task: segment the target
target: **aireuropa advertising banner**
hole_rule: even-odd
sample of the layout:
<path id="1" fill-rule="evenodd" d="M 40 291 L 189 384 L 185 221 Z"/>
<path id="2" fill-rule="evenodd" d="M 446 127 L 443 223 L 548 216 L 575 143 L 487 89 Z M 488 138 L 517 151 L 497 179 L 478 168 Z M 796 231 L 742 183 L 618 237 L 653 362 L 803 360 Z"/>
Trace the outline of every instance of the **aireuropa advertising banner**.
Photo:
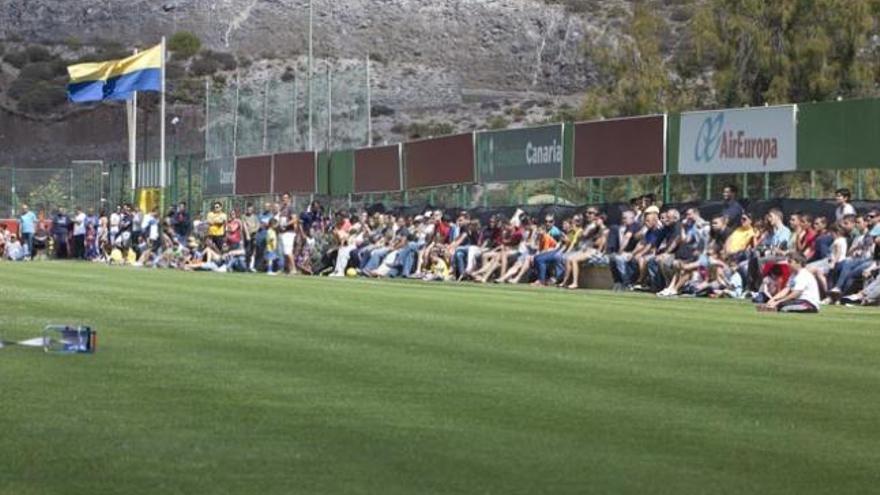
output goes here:
<path id="1" fill-rule="evenodd" d="M 543 127 L 477 133 L 477 159 L 480 181 L 484 183 L 539 179 L 561 178 L 563 161 L 563 137 L 561 124 Z"/>
<path id="2" fill-rule="evenodd" d="M 685 113 L 681 115 L 679 158 L 679 174 L 714 174 L 794 171 L 797 165 L 796 120 L 796 105 Z"/>

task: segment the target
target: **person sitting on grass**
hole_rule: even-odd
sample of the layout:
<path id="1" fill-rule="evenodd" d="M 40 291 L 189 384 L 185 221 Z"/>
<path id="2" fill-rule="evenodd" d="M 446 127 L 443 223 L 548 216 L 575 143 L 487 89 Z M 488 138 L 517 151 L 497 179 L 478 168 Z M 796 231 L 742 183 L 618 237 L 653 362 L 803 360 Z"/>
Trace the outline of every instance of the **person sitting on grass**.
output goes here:
<path id="1" fill-rule="evenodd" d="M 9 234 L 9 240 L 5 245 L 5 258 L 11 261 L 22 261 L 28 256 L 27 247 L 20 242 L 16 234 Z M 0 253 L 2 253 L 2 249 L 0 249 Z"/>
<path id="2" fill-rule="evenodd" d="M 789 258 L 789 263 L 793 275 L 790 279 L 788 285 L 770 299 L 762 309 L 774 310 L 779 312 L 792 313 L 818 313 L 820 304 L 820 296 L 818 282 L 811 272 L 805 269 L 806 263 L 806 257 L 800 253 L 793 253 Z"/>
<path id="3" fill-rule="evenodd" d="M 431 267 L 429 272 L 423 276 L 423 280 L 428 281 L 448 281 L 453 279 L 448 265 L 443 256 L 442 251 L 435 250 L 435 251 L 431 253 L 430 258 Z"/>

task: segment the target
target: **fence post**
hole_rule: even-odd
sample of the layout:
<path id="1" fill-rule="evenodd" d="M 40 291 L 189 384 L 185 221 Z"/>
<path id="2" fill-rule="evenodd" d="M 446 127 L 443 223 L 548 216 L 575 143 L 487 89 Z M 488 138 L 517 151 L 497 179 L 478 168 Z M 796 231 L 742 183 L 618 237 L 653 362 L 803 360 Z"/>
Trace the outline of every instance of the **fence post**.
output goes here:
<path id="1" fill-rule="evenodd" d="M 764 176 L 764 200 L 769 200 L 770 198 L 770 173 L 765 171 Z"/>
<path id="2" fill-rule="evenodd" d="M 864 196 L 864 184 L 863 169 L 856 169 L 857 176 L 856 199 L 862 200 Z"/>
<path id="3" fill-rule="evenodd" d="M 187 185 L 187 208 L 190 209 L 192 208 L 192 184 L 193 180 L 192 169 L 192 162 L 193 158 L 191 155 L 187 165 L 187 178 L 188 176 Z"/>
<path id="4" fill-rule="evenodd" d="M 632 176 L 628 176 L 627 179 L 626 190 L 626 194 L 627 200 L 628 200 L 633 197 L 633 181 Z"/>
<path id="5" fill-rule="evenodd" d="M 403 196 L 404 207 L 409 206 L 409 191 L 405 190 Z M 433 204 L 433 189 L 431 192 L 431 201 Z"/>
<path id="6" fill-rule="evenodd" d="M 670 191 L 671 183 L 671 178 L 669 174 L 664 174 L 663 183 L 663 202 L 668 204 L 671 200 L 671 189 Z"/>
<path id="7" fill-rule="evenodd" d="M 712 196 L 712 177 L 711 173 L 706 175 L 706 180 L 705 199 L 706 201 L 710 201 Z"/>
<path id="8" fill-rule="evenodd" d="M 840 189 L 841 187 L 841 172 L 838 168 L 838 170 L 835 170 L 835 189 Z"/>
<path id="9" fill-rule="evenodd" d="M 816 195 L 815 193 L 815 189 L 816 175 L 814 170 L 810 170 L 810 199 L 815 199 Z"/>
<path id="10" fill-rule="evenodd" d="M 69 169 L 69 189 L 68 202 L 70 203 L 68 206 L 68 210 L 72 210 L 73 207 L 75 207 L 74 202 L 74 188 L 73 184 L 74 178 L 73 167 Z"/>
<path id="11" fill-rule="evenodd" d="M 603 204 L 605 203 L 604 184 L 604 178 L 599 178 L 599 203 Z"/>
<path id="12" fill-rule="evenodd" d="M 587 185 L 587 203 L 592 205 L 593 201 L 593 179 L 591 178 L 586 180 L 588 181 Z"/>
<path id="13" fill-rule="evenodd" d="M 11 187 L 10 191 L 11 193 L 10 202 L 11 212 L 11 216 L 15 216 L 17 212 L 17 202 L 16 183 L 15 168 L 14 165 L 11 169 Z"/>
<path id="14" fill-rule="evenodd" d="M 743 173 L 742 176 L 742 197 L 746 199 L 748 199 L 749 195 L 748 194 L 748 173 Z"/>

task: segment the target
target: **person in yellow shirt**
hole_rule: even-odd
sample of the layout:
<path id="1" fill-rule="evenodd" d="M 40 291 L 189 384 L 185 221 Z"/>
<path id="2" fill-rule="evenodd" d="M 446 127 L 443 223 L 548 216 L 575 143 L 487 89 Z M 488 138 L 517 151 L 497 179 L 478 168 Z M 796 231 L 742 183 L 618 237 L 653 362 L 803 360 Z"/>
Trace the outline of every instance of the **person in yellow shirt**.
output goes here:
<path id="1" fill-rule="evenodd" d="M 267 274 L 271 276 L 278 275 L 274 270 L 275 261 L 277 260 L 278 236 L 277 232 L 278 222 L 276 218 L 271 218 L 266 234 L 266 242 L 264 258 L 267 266 Z"/>
<path id="2" fill-rule="evenodd" d="M 223 249 L 226 231 L 227 215 L 223 212 L 221 202 L 216 202 L 212 204 L 212 209 L 207 215 L 206 220 L 208 224 L 208 229 L 207 234 L 218 251 Z"/>
<path id="3" fill-rule="evenodd" d="M 741 223 L 739 227 L 731 232 L 725 244 L 725 251 L 728 256 L 737 256 L 738 254 L 754 247 L 758 234 L 757 230 L 753 226 L 752 221 L 749 215 L 743 214 L 741 218 Z"/>
<path id="4" fill-rule="evenodd" d="M 424 276 L 424 280 L 429 281 L 446 281 L 451 279 L 450 269 L 446 261 L 440 253 L 434 252 L 431 256 L 431 268 L 430 272 Z"/>

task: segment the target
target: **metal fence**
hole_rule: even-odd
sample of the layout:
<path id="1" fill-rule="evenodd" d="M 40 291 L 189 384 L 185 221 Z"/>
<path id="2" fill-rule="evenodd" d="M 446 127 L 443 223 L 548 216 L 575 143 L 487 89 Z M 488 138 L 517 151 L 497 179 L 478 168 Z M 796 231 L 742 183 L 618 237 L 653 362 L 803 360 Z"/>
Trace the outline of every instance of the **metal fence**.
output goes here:
<path id="1" fill-rule="evenodd" d="M 69 210 L 78 207 L 99 211 L 106 200 L 105 192 L 110 186 L 105 166 L 102 162 L 76 163 L 66 168 L 0 168 L 0 217 L 14 217 L 19 211 L 22 204 L 27 204 L 32 211 L 49 213 L 61 206 Z"/>

